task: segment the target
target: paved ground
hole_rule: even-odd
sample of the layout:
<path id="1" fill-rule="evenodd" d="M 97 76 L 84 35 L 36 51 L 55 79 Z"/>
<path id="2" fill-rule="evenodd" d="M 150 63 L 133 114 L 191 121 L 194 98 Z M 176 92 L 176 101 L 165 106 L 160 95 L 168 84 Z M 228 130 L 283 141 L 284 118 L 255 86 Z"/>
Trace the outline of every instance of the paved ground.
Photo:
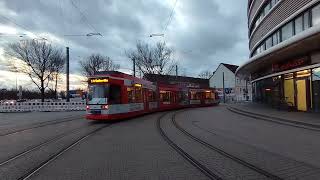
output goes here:
<path id="1" fill-rule="evenodd" d="M 301 122 L 309 123 L 311 124 L 320 125 L 320 113 L 302 112 L 291 112 L 283 110 L 278 110 L 267 105 L 254 103 L 244 103 L 240 104 L 229 104 L 228 106 L 232 107 L 249 112 L 260 114 L 266 116 L 275 117 L 290 120 Z"/>
<path id="2" fill-rule="evenodd" d="M 158 120 L 162 122 L 160 126 L 171 141 L 214 174 L 223 179 L 269 179 L 266 175 L 260 173 L 249 165 L 282 179 L 317 179 L 320 175 L 320 156 L 318 152 L 320 148 L 320 132 L 255 119 L 230 112 L 224 105 L 217 107 L 191 109 L 175 112 L 163 112 L 114 123 L 92 123 L 83 119 L 80 112 L 52 113 L 38 113 L 0 114 L 0 179 L 17 179 L 21 178 L 38 179 L 164 179 L 209 179 L 205 173 L 197 168 L 178 151 L 171 147 L 160 134 L 157 124 Z M 174 126 L 172 117 L 181 128 L 198 138 L 239 160 L 232 159 L 195 141 Z M 71 144 L 81 141 L 68 149 Z M 91 136 L 85 136 L 91 133 Z"/>

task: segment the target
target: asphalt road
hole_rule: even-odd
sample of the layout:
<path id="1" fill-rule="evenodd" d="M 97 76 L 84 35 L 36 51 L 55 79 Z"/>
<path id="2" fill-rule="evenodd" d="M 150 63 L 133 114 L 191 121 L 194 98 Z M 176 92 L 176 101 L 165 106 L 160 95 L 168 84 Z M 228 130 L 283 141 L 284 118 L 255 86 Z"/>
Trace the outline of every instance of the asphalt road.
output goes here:
<path id="1" fill-rule="evenodd" d="M 320 132 L 258 120 L 235 114 L 227 110 L 225 106 L 220 105 L 216 107 L 201 108 L 157 113 L 118 122 L 108 123 L 94 123 L 83 119 L 82 112 L 48 113 L 32 113 L 0 114 L 0 179 L 131 179 L 271 179 L 317 179 L 320 175 L 320 156 L 318 152 L 320 148 Z"/>

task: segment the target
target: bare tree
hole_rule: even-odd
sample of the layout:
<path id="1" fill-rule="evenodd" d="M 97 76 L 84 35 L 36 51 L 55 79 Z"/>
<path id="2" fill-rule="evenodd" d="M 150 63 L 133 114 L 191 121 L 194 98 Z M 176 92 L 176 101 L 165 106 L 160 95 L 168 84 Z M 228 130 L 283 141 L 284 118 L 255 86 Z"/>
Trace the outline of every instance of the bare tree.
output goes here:
<path id="1" fill-rule="evenodd" d="M 213 75 L 211 71 L 207 70 L 205 70 L 201 72 L 198 76 L 199 77 L 205 79 L 211 79 L 209 78 Z"/>
<path id="2" fill-rule="evenodd" d="M 57 90 L 58 84 L 58 80 L 61 73 L 64 69 L 65 63 L 65 56 L 62 55 L 62 52 L 59 53 L 57 53 L 54 57 L 53 55 L 53 60 L 55 64 L 55 66 L 54 66 L 52 75 L 49 79 L 54 81 L 54 88 L 53 92 L 54 92 L 56 100 L 58 97 Z"/>
<path id="3" fill-rule="evenodd" d="M 41 99 L 43 103 L 45 96 L 45 91 L 48 86 L 51 77 L 58 65 L 57 62 L 57 58 L 63 58 L 61 49 L 56 48 L 49 44 L 43 41 L 27 40 L 21 42 L 9 44 L 7 50 L 7 54 L 16 59 L 16 60 L 10 62 L 9 68 L 11 71 L 23 73 L 29 76 L 33 83 L 37 86 L 41 93 Z"/>
<path id="4" fill-rule="evenodd" d="M 127 51 L 126 53 L 127 57 L 133 61 L 135 61 L 135 63 L 139 71 L 140 71 L 144 74 L 167 74 L 171 72 L 174 65 L 172 64 L 174 63 L 172 59 L 173 50 L 167 46 L 165 42 L 159 42 L 153 47 L 146 43 L 140 42 L 140 41 L 136 43 L 136 48 L 135 50 Z"/>
<path id="5" fill-rule="evenodd" d="M 103 56 L 99 54 L 92 54 L 87 58 L 79 62 L 80 64 L 81 70 L 83 75 L 87 76 L 91 76 L 95 74 L 100 71 L 110 71 L 117 70 L 121 67 L 120 66 L 119 64 L 115 64 L 111 58 L 107 56 Z"/>

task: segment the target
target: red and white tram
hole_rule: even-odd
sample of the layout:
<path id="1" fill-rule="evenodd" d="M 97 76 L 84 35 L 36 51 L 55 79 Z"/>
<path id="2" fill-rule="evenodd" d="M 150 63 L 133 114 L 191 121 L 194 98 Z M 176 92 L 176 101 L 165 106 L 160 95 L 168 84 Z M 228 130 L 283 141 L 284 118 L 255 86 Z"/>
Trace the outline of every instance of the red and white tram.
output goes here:
<path id="1" fill-rule="evenodd" d="M 151 82 L 116 71 L 109 71 L 95 76 L 89 77 L 88 82 L 89 89 L 86 109 L 87 109 L 86 118 L 92 120 L 111 120 L 127 118 L 157 111 L 169 110 L 187 107 L 207 106 L 219 104 L 219 100 L 216 92 L 210 88 L 205 89 L 195 88 L 192 89 L 180 87 L 177 85 L 159 84 L 157 85 Z"/>

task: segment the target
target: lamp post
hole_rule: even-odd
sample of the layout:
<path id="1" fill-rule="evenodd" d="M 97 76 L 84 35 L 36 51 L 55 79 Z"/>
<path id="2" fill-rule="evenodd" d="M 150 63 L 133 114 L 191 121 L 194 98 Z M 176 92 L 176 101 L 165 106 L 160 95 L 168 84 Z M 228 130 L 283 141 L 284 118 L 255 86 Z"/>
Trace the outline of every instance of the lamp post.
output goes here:
<path id="1" fill-rule="evenodd" d="M 164 37 L 164 34 L 162 33 L 153 33 L 152 35 L 151 33 L 149 37 L 156 37 L 157 36 Z"/>
<path id="2" fill-rule="evenodd" d="M 69 85 L 70 85 L 69 78 L 70 71 L 69 70 L 70 66 L 69 61 L 69 52 L 70 48 L 68 47 L 66 47 L 66 101 L 69 102 L 70 100 Z M 102 34 L 100 33 L 89 33 L 85 34 L 77 34 L 63 35 L 66 36 L 84 36 L 88 37 L 95 36 L 102 36 Z"/>

